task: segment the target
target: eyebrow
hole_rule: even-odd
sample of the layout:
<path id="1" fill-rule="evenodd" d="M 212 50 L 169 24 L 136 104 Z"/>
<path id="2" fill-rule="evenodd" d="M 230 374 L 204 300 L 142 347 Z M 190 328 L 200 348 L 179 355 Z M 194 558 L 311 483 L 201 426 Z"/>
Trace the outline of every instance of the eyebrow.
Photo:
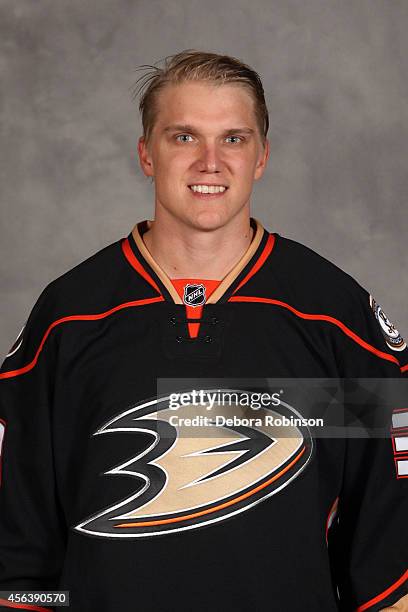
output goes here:
<path id="1" fill-rule="evenodd" d="M 198 130 L 193 126 L 186 124 L 173 124 L 164 128 L 164 132 L 168 133 L 169 132 L 178 131 L 194 133 L 198 133 Z M 233 132 L 235 133 L 237 132 L 251 134 L 255 133 L 254 129 L 247 127 L 239 127 L 237 128 L 231 128 L 227 129 L 222 132 L 224 135 L 229 134 Z"/>

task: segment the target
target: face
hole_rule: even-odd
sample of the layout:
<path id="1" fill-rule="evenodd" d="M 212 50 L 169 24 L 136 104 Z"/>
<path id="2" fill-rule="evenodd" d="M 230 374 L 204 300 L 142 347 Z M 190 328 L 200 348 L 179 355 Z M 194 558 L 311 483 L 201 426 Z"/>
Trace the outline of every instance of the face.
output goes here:
<path id="1" fill-rule="evenodd" d="M 241 84 L 214 85 L 202 82 L 191 82 L 167 86 L 159 93 L 157 118 L 148 145 L 140 137 L 138 148 L 141 167 L 145 175 L 154 177 L 155 189 L 155 218 L 172 218 L 195 229 L 210 230 L 224 226 L 238 215 L 249 216 L 249 203 L 254 181 L 260 178 L 264 171 L 269 153 L 269 143 L 263 146 L 255 118 L 254 103 L 249 93 Z M 225 186 L 225 192 L 212 194 L 198 193 L 191 189 L 191 185 Z"/>

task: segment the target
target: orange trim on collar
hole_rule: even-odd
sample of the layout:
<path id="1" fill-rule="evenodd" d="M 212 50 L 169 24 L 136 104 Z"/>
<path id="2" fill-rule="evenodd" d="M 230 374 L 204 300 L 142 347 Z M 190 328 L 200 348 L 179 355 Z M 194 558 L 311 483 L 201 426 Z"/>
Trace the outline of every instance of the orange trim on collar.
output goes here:
<path id="1" fill-rule="evenodd" d="M 130 246 L 128 238 L 124 238 L 122 242 L 122 249 L 126 258 L 130 264 L 161 296 L 161 292 L 158 286 L 154 280 L 147 272 L 139 262 L 135 256 Z"/>
<path id="2" fill-rule="evenodd" d="M 255 226 L 255 232 L 251 242 L 246 251 L 232 269 L 226 275 L 221 281 L 219 285 L 207 300 L 207 304 L 214 304 L 218 302 L 233 284 L 239 275 L 255 256 L 264 236 L 266 231 L 258 220 L 252 217 L 251 220 L 252 226 Z M 175 304 L 181 304 L 183 303 L 168 275 L 159 265 L 152 256 L 143 241 L 141 231 L 146 224 L 149 228 L 154 221 L 150 220 L 145 220 L 136 224 L 132 231 L 132 237 L 141 256 L 155 273 L 171 297 Z M 265 257 L 257 268 L 255 261 L 253 275 L 257 271 L 267 257 L 264 249 Z M 147 271 L 144 272 L 150 277 Z"/>
<path id="3" fill-rule="evenodd" d="M 242 286 L 248 282 L 248 281 L 262 266 L 271 253 L 273 249 L 275 242 L 275 235 L 270 234 L 268 238 L 267 242 L 262 253 L 252 268 L 234 291 L 234 295 Z"/>

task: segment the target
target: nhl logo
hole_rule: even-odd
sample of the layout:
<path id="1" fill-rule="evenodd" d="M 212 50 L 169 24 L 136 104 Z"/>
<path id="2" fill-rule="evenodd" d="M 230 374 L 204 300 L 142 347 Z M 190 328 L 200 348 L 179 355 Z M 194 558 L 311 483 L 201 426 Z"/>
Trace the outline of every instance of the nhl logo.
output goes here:
<path id="1" fill-rule="evenodd" d="M 186 305 L 193 306 L 199 306 L 205 303 L 206 294 L 206 290 L 204 284 L 187 284 L 184 288 L 184 292 L 183 301 Z"/>

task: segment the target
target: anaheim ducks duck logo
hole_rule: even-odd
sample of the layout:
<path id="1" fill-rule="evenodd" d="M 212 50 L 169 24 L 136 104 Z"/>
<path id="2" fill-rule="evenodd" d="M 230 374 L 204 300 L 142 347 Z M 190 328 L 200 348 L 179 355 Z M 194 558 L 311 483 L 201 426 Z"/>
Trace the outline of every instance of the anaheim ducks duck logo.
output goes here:
<path id="1" fill-rule="evenodd" d="M 388 318 L 384 312 L 381 307 L 374 299 L 370 294 L 370 305 L 375 316 L 380 325 L 381 330 L 388 346 L 392 349 L 397 351 L 401 351 L 406 348 L 406 344 L 403 339 L 401 335 L 394 325 Z"/>
<path id="2" fill-rule="evenodd" d="M 307 427 L 287 425 L 266 426 L 262 425 L 252 426 L 233 425 L 218 427 L 203 425 L 199 430 L 199 434 L 191 435 L 191 428 L 171 424 L 174 411 L 169 408 L 169 397 L 140 404 L 120 414 L 97 430 L 94 434 L 120 436 L 122 432 L 147 433 L 151 435 L 151 442 L 142 452 L 104 473 L 135 476 L 135 485 L 130 495 L 77 525 L 75 530 L 90 535 L 109 538 L 132 538 L 158 536 L 212 525 L 249 510 L 289 485 L 307 465 L 312 454 L 312 438 Z M 283 402 L 277 407 L 256 410 L 256 418 L 263 422 L 265 415 L 275 414 L 276 423 L 286 415 L 287 421 L 301 418 L 300 414 Z M 179 424 L 188 417 L 209 417 L 205 407 L 187 405 L 176 410 Z M 248 407 L 235 406 L 222 407 L 225 417 L 240 416 L 243 423 L 248 415 Z M 253 417 L 255 411 L 249 409 Z"/>

